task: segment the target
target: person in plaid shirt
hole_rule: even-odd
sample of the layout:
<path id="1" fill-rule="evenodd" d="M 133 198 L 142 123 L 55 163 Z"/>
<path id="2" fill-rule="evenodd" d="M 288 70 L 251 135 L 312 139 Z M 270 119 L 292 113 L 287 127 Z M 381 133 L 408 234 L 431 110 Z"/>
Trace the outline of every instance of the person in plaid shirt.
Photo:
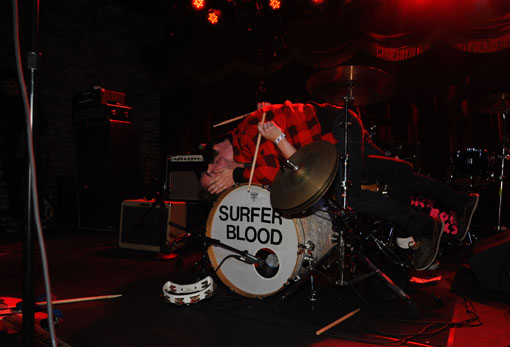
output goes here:
<path id="1" fill-rule="evenodd" d="M 438 219 L 422 213 L 411 207 L 410 198 L 412 194 L 429 197 L 444 207 L 457 212 L 458 233 L 457 237 L 461 242 L 466 235 L 479 198 L 477 194 L 460 193 L 453 190 L 446 184 L 414 172 L 411 164 L 402 160 L 389 157 L 372 142 L 360 119 L 354 112 L 349 111 L 348 152 L 349 156 L 347 180 L 351 183 L 347 193 L 349 207 L 359 214 L 372 216 L 392 222 L 403 232 L 414 237 L 415 241 L 412 246 L 414 253 L 412 263 L 416 270 L 426 270 L 435 260 L 444 228 L 444 222 Z M 325 140 L 337 145 L 338 154 L 344 154 L 344 128 L 340 125 L 345 117 L 345 109 L 334 105 L 313 103 L 303 104 L 294 104 L 288 101 L 280 105 L 266 105 L 243 120 L 228 137 L 210 143 L 203 152 L 210 162 L 207 172 L 202 176 L 201 183 L 212 194 L 218 194 L 238 183 L 248 182 L 258 134 L 262 136 L 252 182 L 270 186 L 280 168 L 280 160 L 289 158 L 302 147 L 315 141 Z M 389 182 L 389 198 L 379 193 L 362 189 L 361 182 L 366 181 Z M 341 199 L 342 189 L 339 183 L 343 178 L 343 161 L 341 161 L 333 188 L 337 199 Z M 265 123 L 261 123 L 263 113 L 266 113 Z"/>

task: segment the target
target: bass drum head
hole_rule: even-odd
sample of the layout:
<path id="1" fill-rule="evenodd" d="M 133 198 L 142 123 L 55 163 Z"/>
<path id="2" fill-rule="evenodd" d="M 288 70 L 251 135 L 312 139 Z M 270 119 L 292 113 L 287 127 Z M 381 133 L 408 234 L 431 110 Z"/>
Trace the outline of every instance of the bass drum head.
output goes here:
<path id="1" fill-rule="evenodd" d="M 238 254 L 217 245 L 211 245 L 208 250 L 208 255 L 214 269 L 221 265 L 217 273 L 222 282 L 235 292 L 241 295 L 249 297 L 263 297 L 271 295 L 281 290 L 289 279 L 293 278 L 298 268 L 298 245 L 303 239 L 303 235 L 299 235 L 293 219 L 284 218 L 270 206 L 270 191 L 258 185 L 251 185 L 250 192 L 247 185 L 242 185 L 224 192 L 210 211 L 207 222 L 207 236 L 233 248 L 240 250 L 267 260 L 264 264 L 248 264 L 232 257 L 224 259 L 229 256 Z M 266 271 L 269 263 L 271 271 Z"/>

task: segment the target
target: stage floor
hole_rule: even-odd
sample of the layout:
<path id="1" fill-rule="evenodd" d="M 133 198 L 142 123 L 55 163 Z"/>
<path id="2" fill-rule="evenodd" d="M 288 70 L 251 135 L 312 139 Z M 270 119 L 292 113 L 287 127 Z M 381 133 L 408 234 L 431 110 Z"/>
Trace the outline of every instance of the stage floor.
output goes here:
<path id="1" fill-rule="evenodd" d="M 395 345 L 398 340 L 409 338 L 407 345 L 418 346 L 506 346 L 510 344 L 510 301 L 508 297 L 481 289 L 466 260 L 471 255 L 468 247 L 453 249 L 447 246 L 439 257 L 440 267 L 436 270 L 411 274 L 420 279 L 438 279 L 427 283 L 407 283 L 402 286 L 422 312 L 416 318 L 409 314 L 408 304 L 389 295 L 384 283 L 375 276 L 351 286 L 334 286 L 321 276 L 315 278 L 317 304 L 314 311 L 310 300 L 310 287 L 308 279 L 296 294 L 284 300 L 280 293 L 261 299 L 248 298 L 234 293 L 215 276 L 216 289 L 212 297 L 194 304 L 179 306 L 162 301 L 162 285 L 168 281 L 183 284 L 193 282 L 197 273 L 194 265 L 200 258 L 201 252 L 195 244 L 189 243 L 178 252 L 178 258 L 163 261 L 156 253 L 118 247 L 118 234 L 113 232 L 48 230 L 46 242 L 53 295 L 56 300 L 116 294 L 122 294 L 119 298 L 59 305 L 55 306 L 63 315 L 56 329 L 57 337 L 73 346 L 244 346 L 356 346 Z M 0 251 L 1 297 L 20 297 L 22 293 L 22 244 L 18 233 L 3 231 L 1 235 Z M 317 337 L 316 331 L 358 308 L 360 312 Z M 36 274 L 35 296 L 44 294 L 38 251 L 34 259 Z M 17 346 L 20 342 L 21 334 L 10 335 L 0 332 L 0 346 Z M 477 327 L 466 327 L 453 322 L 461 322 L 473 317 L 465 308 L 477 313 L 484 325 Z M 398 283 L 400 275 L 382 268 Z"/>

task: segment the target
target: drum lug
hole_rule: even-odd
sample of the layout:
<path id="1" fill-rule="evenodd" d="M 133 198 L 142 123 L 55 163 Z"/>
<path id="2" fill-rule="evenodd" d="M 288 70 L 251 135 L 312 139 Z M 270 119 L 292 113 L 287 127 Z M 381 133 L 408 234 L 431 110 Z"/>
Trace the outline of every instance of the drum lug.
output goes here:
<path id="1" fill-rule="evenodd" d="M 310 264 L 315 263 L 316 259 L 316 257 L 310 252 L 309 252 L 305 254 L 304 259 L 303 257 L 305 263 Z"/>

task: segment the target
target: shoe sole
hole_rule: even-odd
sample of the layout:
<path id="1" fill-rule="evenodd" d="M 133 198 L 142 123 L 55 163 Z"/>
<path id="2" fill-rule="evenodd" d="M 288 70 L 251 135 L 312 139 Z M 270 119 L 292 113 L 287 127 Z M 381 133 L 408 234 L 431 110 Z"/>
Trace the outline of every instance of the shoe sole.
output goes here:
<path id="1" fill-rule="evenodd" d="M 429 262 L 424 266 L 420 268 L 415 268 L 415 270 L 419 271 L 423 271 L 428 269 L 433 263 L 435 261 L 439 250 L 441 239 L 443 235 L 445 227 L 445 224 L 443 220 L 441 220 L 441 225 L 442 223 L 441 231 L 438 240 L 437 245 L 435 248 L 434 255 L 431 260 L 430 262 Z"/>
<path id="2" fill-rule="evenodd" d="M 461 238 L 458 238 L 458 241 L 461 242 L 465 239 L 469 231 L 472 219 L 473 216 L 477 208 L 479 201 L 479 195 L 476 195 L 476 201 L 469 218 L 465 233 L 464 234 Z"/>

